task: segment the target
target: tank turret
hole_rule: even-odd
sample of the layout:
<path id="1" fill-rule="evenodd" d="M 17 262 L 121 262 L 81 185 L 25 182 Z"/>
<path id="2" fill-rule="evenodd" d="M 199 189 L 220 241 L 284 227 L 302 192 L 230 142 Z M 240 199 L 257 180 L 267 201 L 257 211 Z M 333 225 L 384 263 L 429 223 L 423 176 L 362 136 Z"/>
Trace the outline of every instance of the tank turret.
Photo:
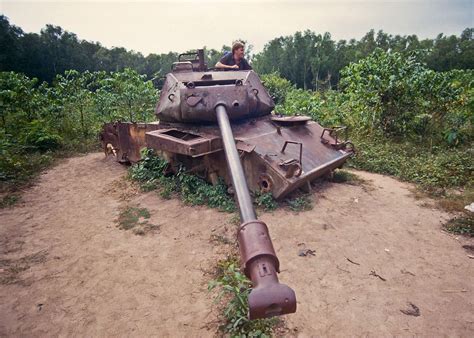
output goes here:
<path id="1" fill-rule="evenodd" d="M 231 71 L 201 70 L 195 71 L 190 62 L 176 62 L 173 67 L 173 71 L 167 75 L 156 110 L 156 115 L 159 120 L 169 122 L 194 123 L 217 123 L 215 107 L 221 105 L 225 106 L 231 121 L 258 117 L 270 114 L 274 107 L 274 102 L 254 71 Z"/>

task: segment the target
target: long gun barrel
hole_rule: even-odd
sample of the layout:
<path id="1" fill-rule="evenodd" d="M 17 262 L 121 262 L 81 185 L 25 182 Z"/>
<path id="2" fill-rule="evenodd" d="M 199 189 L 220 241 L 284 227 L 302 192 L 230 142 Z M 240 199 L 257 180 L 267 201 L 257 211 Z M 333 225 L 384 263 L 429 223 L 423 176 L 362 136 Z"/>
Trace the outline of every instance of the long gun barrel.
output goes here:
<path id="1" fill-rule="evenodd" d="M 243 270 L 246 275 L 252 282 L 253 288 L 248 298 L 249 308 L 249 319 L 264 318 L 296 312 L 296 299 L 294 291 L 286 285 L 279 283 L 277 275 L 279 271 L 279 262 L 272 244 L 266 224 L 257 219 L 235 142 L 225 104 L 218 104 L 215 109 L 228 165 L 239 208 L 241 223 L 238 234 L 239 245 Z"/>

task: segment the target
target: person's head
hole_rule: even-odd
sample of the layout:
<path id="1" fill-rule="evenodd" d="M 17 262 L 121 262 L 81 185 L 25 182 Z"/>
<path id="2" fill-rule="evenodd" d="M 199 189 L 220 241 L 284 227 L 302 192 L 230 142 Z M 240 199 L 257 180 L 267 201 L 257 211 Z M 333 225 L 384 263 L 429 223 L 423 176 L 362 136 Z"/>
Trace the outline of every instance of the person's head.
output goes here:
<path id="1" fill-rule="evenodd" d="M 244 45 L 242 42 L 238 41 L 237 41 L 233 43 L 232 50 L 233 57 L 239 59 L 243 59 L 244 57 Z"/>

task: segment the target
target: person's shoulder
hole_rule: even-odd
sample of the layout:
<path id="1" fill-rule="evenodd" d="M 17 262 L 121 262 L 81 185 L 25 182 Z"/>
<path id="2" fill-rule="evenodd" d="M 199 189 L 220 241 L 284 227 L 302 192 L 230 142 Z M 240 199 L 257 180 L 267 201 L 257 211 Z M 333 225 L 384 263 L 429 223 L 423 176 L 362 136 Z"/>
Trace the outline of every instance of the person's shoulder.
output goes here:
<path id="1" fill-rule="evenodd" d="M 220 62 L 224 64 L 228 64 L 231 60 L 232 56 L 232 53 L 228 52 L 227 52 L 221 57 Z"/>

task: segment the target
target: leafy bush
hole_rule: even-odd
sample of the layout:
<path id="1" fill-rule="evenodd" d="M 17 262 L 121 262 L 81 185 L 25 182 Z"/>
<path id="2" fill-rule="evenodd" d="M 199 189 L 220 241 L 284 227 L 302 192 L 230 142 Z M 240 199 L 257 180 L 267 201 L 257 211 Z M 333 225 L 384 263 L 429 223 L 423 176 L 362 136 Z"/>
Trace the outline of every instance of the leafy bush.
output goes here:
<path id="1" fill-rule="evenodd" d="M 97 134 L 103 123 L 117 120 L 148 121 L 154 118 L 154 109 L 158 95 L 151 81 L 145 81 L 144 77 L 132 70 L 126 69 L 121 72 L 106 73 L 86 71 L 82 73 L 73 70 L 57 75 L 51 86 L 46 83 L 39 84 L 37 80 L 28 78 L 24 75 L 12 72 L 0 72 L 0 151 L 2 155 L 0 162 L 0 180 L 7 182 L 18 182 L 26 180 L 52 160 L 52 153 L 45 153 L 49 151 L 64 150 L 76 152 L 97 149 L 98 143 Z"/>
<path id="2" fill-rule="evenodd" d="M 455 139 L 459 142 L 462 138 L 457 136 L 462 132 L 472 133 L 472 128 L 465 125 L 472 122 L 465 113 L 459 114 L 460 111 L 465 111 L 465 105 L 472 105 L 472 79 L 473 71 L 466 71 L 436 72 L 427 68 L 425 64 L 421 62 L 421 52 L 414 52 L 408 55 L 400 53 L 390 53 L 377 49 L 373 54 L 357 63 L 353 63 L 342 70 L 343 79 L 341 85 L 348 99 L 352 112 L 351 122 L 353 126 L 367 133 L 374 134 L 380 133 L 391 136 L 411 136 L 428 137 L 435 139 L 440 138 L 447 133 L 446 140 L 452 144 Z M 467 78 L 462 75 L 468 73 Z M 453 125 L 453 120 L 458 121 Z"/>
<path id="3" fill-rule="evenodd" d="M 25 131 L 24 142 L 27 146 L 33 147 L 33 149 L 41 151 L 56 150 L 60 147 L 62 142 L 62 138 L 57 134 L 51 131 L 45 123 L 45 122 L 38 120 L 33 120 L 27 127 Z"/>
<path id="4" fill-rule="evenodd" d="M 162 158 L 156 155 L 152 149 L 145 149 L 142 153 L 142 160 L 130 167 L 129 172 L 130 178 L 139 182 L 142 188 L 148 191 L 158 187 L 161 189 L 160 194 L 163 198 L 169 198 L 173 192 L 178 193 L 183 201 L 188 204 L 195 205 L 206 205 L 212 208 L 216 208 L 222 211 L 231 212 L 235 211 L 235 204 L 232 198 L 227 193 L 227 187 L 221 179 L 215 186 L 209 184 L 202 179 L 194 175 L 186 174 L 184 168 L 180 168 L 175 175 L 166 176 L 165 171 L 169 164 Z"/>
<path id="5" fill-rule="evenodd" d="M 270 74 L 265 74 L 260 77 L 264 85 L 269 92 L 272 97 L 274 98 L 275 104 L 283 104 L 289 92 L 295 89 L 295 87 L 292 83 L 275 72 Z"/>

